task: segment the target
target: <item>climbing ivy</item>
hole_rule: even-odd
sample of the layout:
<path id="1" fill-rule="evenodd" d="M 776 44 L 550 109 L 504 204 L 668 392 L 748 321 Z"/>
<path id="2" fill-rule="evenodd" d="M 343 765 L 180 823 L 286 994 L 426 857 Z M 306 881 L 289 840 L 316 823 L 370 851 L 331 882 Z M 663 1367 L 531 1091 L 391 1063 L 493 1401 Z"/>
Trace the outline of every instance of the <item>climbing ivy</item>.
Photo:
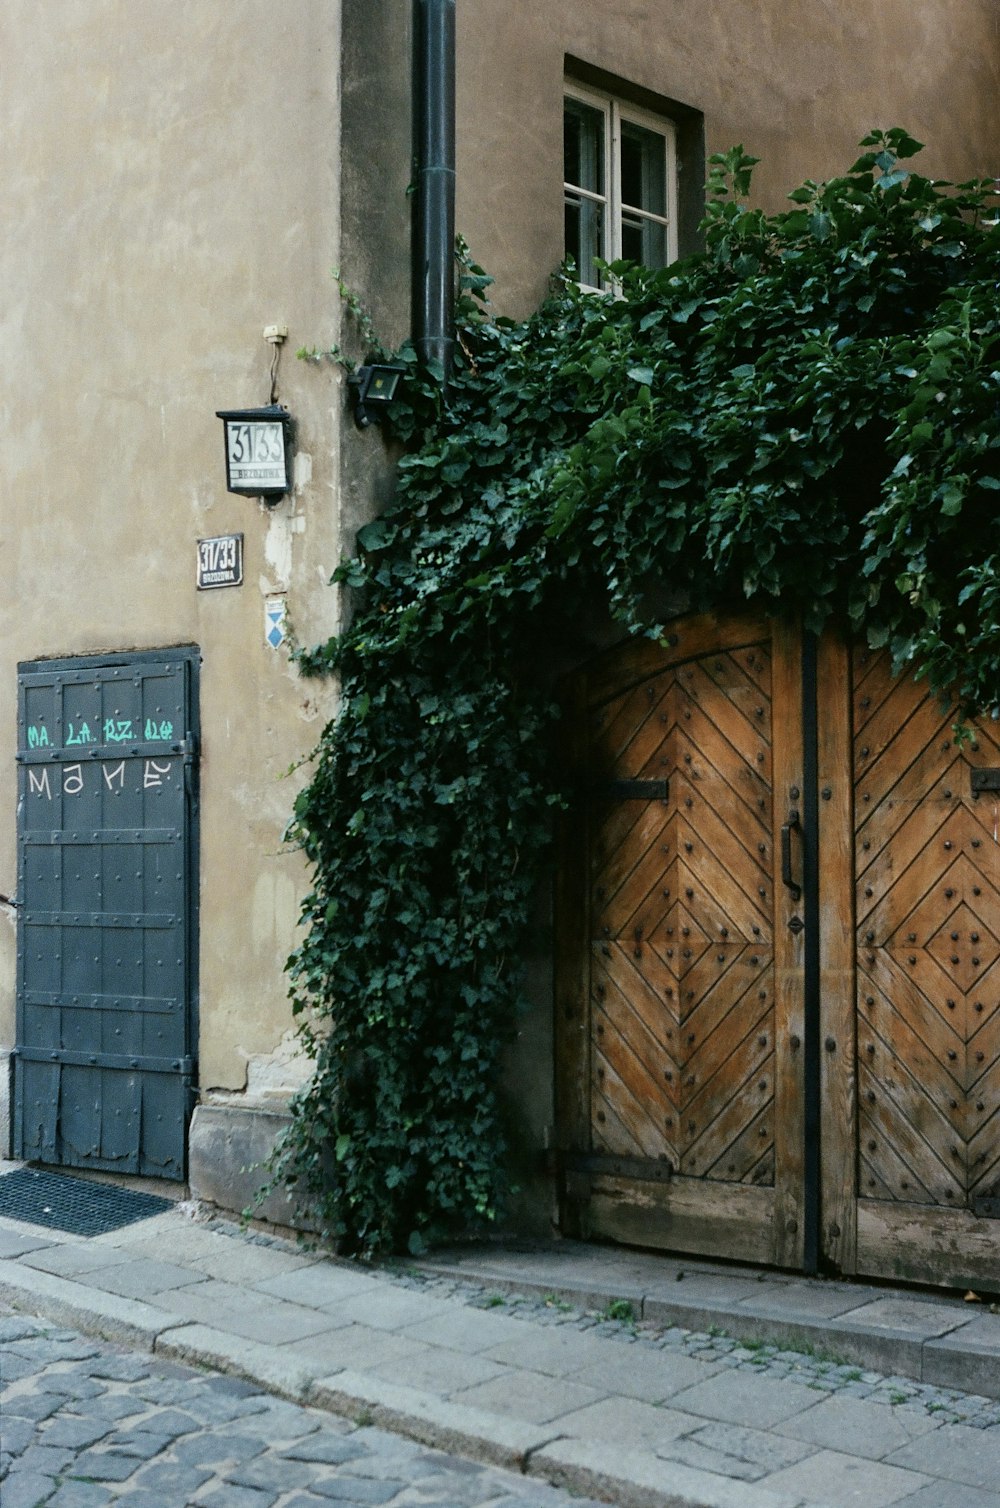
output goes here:
<path id="1" fill-rule="evenodd" d="M 339 677 L 339 713 L 324 731 L 291 828 L 313 868 L 301 942 L 289 962 L 293 1003 L 315 1075 L 295 1103 L 281 1169 L 342 1249 L 366 1253 L 409 1246 L 492 1219 L 503 1202 L 505 1162 L 498 1083 L 524 992 L 520 968 L 550 847 L 553 810 L 564 800 L 551 674 L 579 648 L 579 625 L 610 615 L 624 635 L 661 635 L 665 587 L 701 608 L 752 602 L 767 612 L 800 614 L 815 629 L 832 616 L 974 707 L 1000 712 L 1000 591 L 994 521 L 1000 487 L 999 233 L 990 220 L 990 183 L 936 183 L 904 166 L 920 145 L 899 128 L 865 138 L 862 155 L 841 178 L 795 189 L 789 210 L 770 216 L 748 205 L 754 161 L 739 148 L 712 159 L 703 255 L 658 271 L 614 263 L 615 296 L 582 293 L 565 272 L 536 314 L 522 324 L 492 317 L 483 271 L 463 258 L 456 367 L 447 386 L 406 347 L 394 356 L 406 373 L 388 423 L 402 453 L 393 505 L 358 534 L 358 550 L 334 576 L 352 591 L 353 621 L 340 636 L 301 656 L 302 671 Z"/>

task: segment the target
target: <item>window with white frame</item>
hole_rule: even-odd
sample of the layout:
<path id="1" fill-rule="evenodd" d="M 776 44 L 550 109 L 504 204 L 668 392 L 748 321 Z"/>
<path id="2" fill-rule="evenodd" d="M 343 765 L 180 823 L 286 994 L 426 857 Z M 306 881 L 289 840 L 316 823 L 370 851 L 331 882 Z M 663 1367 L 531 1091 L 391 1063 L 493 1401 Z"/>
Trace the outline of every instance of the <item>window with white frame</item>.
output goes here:
<path id="1" fill-rule="evenodd" d="M 676 257 L 676 151 L 673 123 L 612 97 L 574 86 L 567 86 L 564 103 L 564 168 L 565 256 L 574 262 L 582 286 L 608 290 L 612 279 L 595 264 L 597 259 L 609 262 L 624 259 L 652 267 L 664 266 Z"/>

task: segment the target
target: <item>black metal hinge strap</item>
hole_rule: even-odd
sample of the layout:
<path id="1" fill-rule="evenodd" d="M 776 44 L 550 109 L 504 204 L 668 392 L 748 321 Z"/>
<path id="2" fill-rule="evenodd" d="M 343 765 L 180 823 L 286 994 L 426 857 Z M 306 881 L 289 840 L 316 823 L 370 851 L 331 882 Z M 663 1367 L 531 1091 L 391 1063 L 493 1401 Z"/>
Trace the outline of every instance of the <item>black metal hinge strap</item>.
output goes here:
<path id="1" fill-rule="evenodd" d="M 25 1004 L 33 1008 L 80 1009 L 93 1009 L 130 1014 L 139 1011 L 161 1014 L 176 1014 L 181 1004 L 176 997 L 132 996 L 92 993 L 25 991 L 24 996 Z"/>
<path id="2" fill-rule="evenodd" d="M 118 845 L 141 845 L 179 843 L 183 835 L 179 829 L 159 828 L 129 829 L 107 829 L 78 831 L 41 829 L 25 829 L 21 836 L 21 843 L 33 845 L 75 845 L 79 844 Z"/>
<path id="3" fill-rule="evenodd" d="M 668 800 L 669 781 L 665 779 L 620 779 L 598 785 L 595 789 L 596 795 L 613 800 Z"/>
<path id="4" fill-rule="evenodd" d="M 21 1061 L 118 1070 L 157 1073 L 179 1073 L 189 1077 L 193 1071 L 193 1060 L 189 1057 L 174 1058 L 153 1056 L 114 1054 L 18 1047 L 13 1050 L 12 1056 Z"/>
<path id="5" fill-rule="evenodd" d="M 176 757 L 181 753 L 187 754 L 186 747 L 176 742 L 169 744 L 157 742 L 130 742 L 126 744 L 113 744 L 65 745 L 32 749 L 26 748 L 18 750 L 15 756 L 17 764 L 65 764 L 74 765 L 96 760 L 117 763 L 124 760 L 145 759 L 168 760 Z"/>
<path id="6" fill-rule="evenodd" d="M 56 926 L 103 927 L 115 929 L 149 928 L 160 930 L 167 930 L 180 924 L 181 918 L 175 914 L 165 913 L 134 913 L 128 914 L 104 912 L 35 911 L 25 914 L 24 923 L 29 926 Z"/>
<path id="7" fill-rule="evenodd" d="M 655 1182 L 667 1182 L 672 1178 L 674 1170 L 669 1162 L 656 1159 L 578 1152 L 564 1152 L 559 1154 L 559 1160 L 564 1170 L 573 1173 L 583 1173 L 591 1177 L 608 1176 Z"/>

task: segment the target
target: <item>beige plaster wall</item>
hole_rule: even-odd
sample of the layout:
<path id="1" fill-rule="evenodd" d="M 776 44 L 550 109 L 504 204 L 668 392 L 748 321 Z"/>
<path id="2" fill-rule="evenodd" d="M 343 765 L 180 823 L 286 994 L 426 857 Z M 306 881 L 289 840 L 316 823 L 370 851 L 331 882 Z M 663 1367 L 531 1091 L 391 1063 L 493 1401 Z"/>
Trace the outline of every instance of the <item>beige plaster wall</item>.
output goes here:
<path id="1" fill-rule="evenodd" d="M 458 7 L 458 225 L 497 282 L 496 301 L 506 311 L 522 315 L 535 305 L 562 253 L 562 88 L 566 56 L 617 76 L 622 82 L 703 112 L 709 154 L 741 142 L 762 161 L 755 178 L 758 199 L 770 209 L 782 208 L 785 194 L 805 177 L 827 178 L 849 166 L 858 140 L 872 128 L 903 125 L 928 146 L 919 169 L 934 176 L 959 178 L 1000 173 L 996 118 L 1000 79 L 1000 9 L 995 0 L 649 0 L 546 0 L 462 0 Z"/>
<path id="2" fill-rule="evenodd" d="M 4 583 L 0 609 L 0 892 L 13 893 L 16 881 L 14 772 L 17 660 L 196 642 L 202 650 L 201 875 L 201 1081 L 204 1088 L 240 1089 L 256 1056 L 272 1054 L 291 1024 L 282 968 L 294 935 L 303 876 L 298 857 L 281 849 L 296 784 L 284 772 L 308 751 L 329 709 L 330 690 L 299 679 L 286 654 L 264 643 L 264 596 L 281 593 L 299 638 L 310 643 L 334 630 L 339 603 L 327 580 L 338 558 L 337 436 L 342 399 L 334 371 L 295 361 L 296 347 L 335 341 L 340 314 L 330 278 L 338 240 L 339 7 L 331 0 L 185 0 L 61 0 L 40 12 L 37 0 L 5 0 L 0 9 L 0 54 L 4 61 L 0 175 L 4 188 L 4 231 L 0 239 L 0 553 Z M 219 408 L 267 402 L 270 350 L 261 333 L 272 322 L 290 329 L 279 371 L 279 396 L 299 423 L 296 494 L 271 510 L 226 492 Z M 231 531 L 245 532 L 245 585 L 199 594 L 195 588 L 196 540 Z M 11 913 L 0 909 L 0 1049 L 13 1041 L 15 952 Z"/>

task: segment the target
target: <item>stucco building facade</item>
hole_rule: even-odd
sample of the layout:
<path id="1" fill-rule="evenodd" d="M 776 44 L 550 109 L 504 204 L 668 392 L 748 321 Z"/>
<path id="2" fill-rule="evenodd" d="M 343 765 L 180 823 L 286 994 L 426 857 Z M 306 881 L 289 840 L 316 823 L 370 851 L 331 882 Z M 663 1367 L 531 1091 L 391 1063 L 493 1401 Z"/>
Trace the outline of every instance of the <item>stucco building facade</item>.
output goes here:
<path id="1" fill-rule="evenodd" d="M 0 645 L 0 889 L 11 902 L 0 905 L 0 1145 L 45 1162 L 189 1183 L 194 1193 L 239 1208 L 300 1075 L 284 973 L 307 876 L 283 841 L 302 762 L 335 705 L 335 688 L 299 678 L 288 649 L 334 634 L 345 608 L 329 574 L 392 488 L 392 464 L 375 429 L 358 433 L 338 367 L 295 360 L 296 349 L 352 343 L 330 269 L 360 293 L 388 344 L 411 330 L 414 7 L 406 0 L 244 0 L 224 11 L 207 0 L 176 7 L 153 0 L 64 0 L 43 22 L 28 0 L 4 0 L 0 42 L 7 69 L 1 139 L 6 231 L 0 243 L 3 438 L 0 528 L 6 564 Z M 772 210 L 799 180 L 838 172 L 871 127 L 900 124 L 929 145 L 921 170 L 955 180 L 1000 172 L 996 129 L 1000 11 L 994 0 L 852 0 L 848 2 L 586 0 L 459 0 L 456 56 L 456 227 L 494 277 L 497 308 L 521 316 L 535 306 L 566 247 L 565 97 L 607 150 L 606 183 L 582 165 L 575 203 L 609 230 L 630 195 L 612 181 L 620 126 L 646 165 L 669 147 L 670 181 L 639 218 L 682 254 L 696 248 L 707 155 L 739 142 L 761 159 L 755 193 Z M 294 418 L 294 470 L 288 496 L 266 503 L 227 492 L 220 410 L 261 406 L 275 396 Z M 538 1004 L 510 1078 L 523 1102 L 526 1141 L 543 1148 L 555 1122 L 550 977 L 544 959 L 536 972 Z M 199 542 L 242 535 L 242 584 L 198 586 Z M 175 1123 L 166 1152 L 151 1128 L 159 1116 Z M 165 682 L 144 701 L 151 665 Z"/>

